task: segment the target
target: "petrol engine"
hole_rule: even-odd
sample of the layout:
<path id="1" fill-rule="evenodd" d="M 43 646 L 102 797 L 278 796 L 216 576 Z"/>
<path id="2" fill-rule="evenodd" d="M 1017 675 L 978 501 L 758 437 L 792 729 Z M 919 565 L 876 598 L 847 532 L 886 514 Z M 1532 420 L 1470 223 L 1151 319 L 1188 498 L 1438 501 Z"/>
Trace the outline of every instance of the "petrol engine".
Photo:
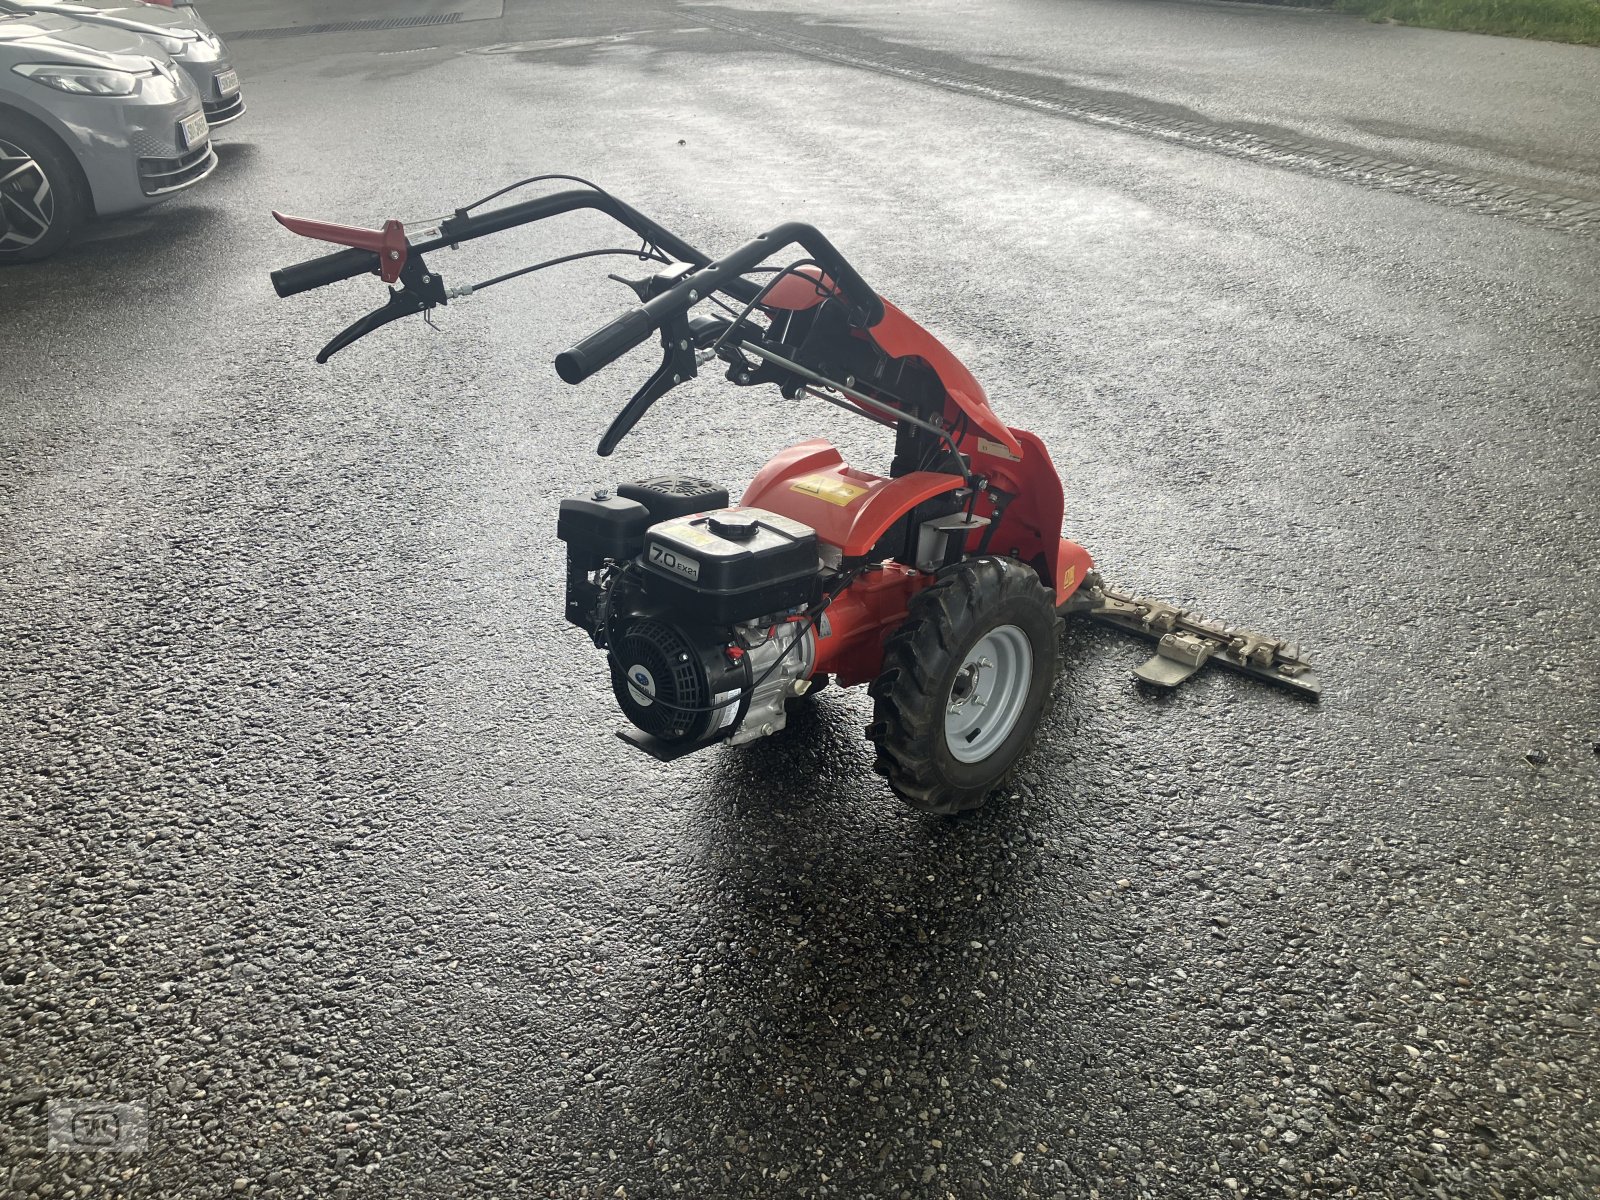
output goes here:
<path id="1" fill-rule="evenodd" d="M 656 477 L 559 503 L 558 537 L 567 545 L 566 617 L 607 652 L 614 696 L 634 728 L 622 735 L 659 758 L 670 759 L 715 742 L 745 743 L 785 727 L 786 701 L 809 690 L 816 658 L 815 620 L 822 601 L 824 572 L 816 531 L 797 520 L 758 508 L 728 506 L 728 491 L 696 478 Z"/>

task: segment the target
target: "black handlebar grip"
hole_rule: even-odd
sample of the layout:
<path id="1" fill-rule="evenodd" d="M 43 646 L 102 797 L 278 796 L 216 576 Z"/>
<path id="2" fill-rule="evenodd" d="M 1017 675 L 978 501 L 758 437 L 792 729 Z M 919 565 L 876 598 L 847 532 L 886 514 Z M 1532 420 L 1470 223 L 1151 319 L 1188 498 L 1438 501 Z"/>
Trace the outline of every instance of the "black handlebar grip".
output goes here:
<path id="1" fill-rule="evenodd" d="M 370 250 L 346 249 L 335 253 L 308 260 L 271 272 L 270 277 L 275 290 L 280 297 L 288 297 L 319 287 L 379 270 L 378 255 Z"/>
<path id="2" fill-rule="evenodd" d="M 654 331 L 655 325 L 643 307 L 637 307 L 622 314 L 572 347 L 556 356 L 555 365 L 559 376 L 569 384 L 577 384 L 647 340 Z"/>

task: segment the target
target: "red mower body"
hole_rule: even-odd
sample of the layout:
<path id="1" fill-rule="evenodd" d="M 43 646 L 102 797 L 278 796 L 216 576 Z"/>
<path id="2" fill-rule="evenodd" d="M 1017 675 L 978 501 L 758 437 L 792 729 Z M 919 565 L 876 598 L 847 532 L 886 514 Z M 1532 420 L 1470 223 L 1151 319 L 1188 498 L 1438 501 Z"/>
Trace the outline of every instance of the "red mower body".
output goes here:
<path id="1" fill-rule="evenodd" d="M 1032 565 L 1055 594 L 1058 607 L 1064 605 L 1094 566 L 1086 549 L 1060 535 L 1064 516 L 1064 486 L 1042 441 L 1035 434 L 1005 425 L 990 406 L 983 387 L 961 361 L 928 330 L 881 296 L 883 317 L 858 337 L 869 341 L 892 358 L 919 361 L 933 370 L 945 393 L 944 420 L 973 469 L 989 483 L 973 511 L 999 525 L 989 544 L 992 552 L 1008 554 Z M 847 557 L 864 553 L 913 505 L 962 485 L 956 476 L 942 475 L 945 486 L 937 487 L 920 472 L 892 481 L 896 485 L 919 479 L 919 486 L 883 495 L 880 485 L 892 482 L 850 469 L 827 442 L 818 440 L 792 447 L 772 458 L 745 493 L 744 504 L 762 506 L 814 525 L 823 539 L 845 548 Z M 801 312 L 818 306 L 834 289 L 832 281 L 812 268 L 802 268 L 779 281 L 761 300 L 765 309 Z M 797 479 L 813 474 L 828 477 L 826 491 L 815 498 L 832 505 L 833 512 L 801 500 L 802 511 L 783 506 Z M 994 495 L 1014 496 L 997 519 Z M 855 499 L 856 488 L 867 489 Z"/>
<path id="2" fill-rule="evenodd" d="M 816 530 L 820 541 L 838 549 L 844 560 L 867 556 L 908 513 L 927 500 L 963 487 L 960 477 L 938 472 L 917 472 L 890 479 L 847 466 L 836 447 L 815 438 L 775 454 L 751 482 L 739 503 L 792 518 Z M 990 548 L 1030 564 L 1053 593 L 1057 607 L 1063 607 L 1094 565 L 1086 549 L 1047 530 L 1060 530 L 1063 505 L 1059 480 L 1040 441 L 1027 431 L 1010 430 L 1022 453 L 1012 458 L 1003 446 L 973 437 L 990 448 L 974 452 L 993 462 L 983 470 L 996 489 L 1015 497 L 999 516 Z M 854 580 L 830 606 L 819 630 L 815 673 L 834 675 L 843 686 L 870 682 L 881 670 L 884 640 L 905 620 L 911 596 L 933 582 L 934 575 L 890 560 Z M 986 493 L 975 506 L 976 515 L 994 520 L 997 508 Z M 982 531 L 968 535 L 967 553 L 976 552 Z"/>
<path id="3" fill-rule="evenodd" d="M 870 686 L 875 768 L 901 798 L 924 812 L 955 813 L 980 805 L 1023 754 L 1048 708 L 1059 653 L 1058 620 L 1068 609 L 1109 605 L 1086 549 L 1063 536 L 1063 484 L 1040 437 L 1002 422 L 974 375 L 929 331 L 874 291 L 818 229 L 795 221 L 779 225 L 715 261 L 597 186 L 585 186 L 475 213 L 507 188 L 444 219 L 426 241 L 411 242 L 398 222 L 370 230 L 280 216 L 297 233 L 341 244 L 346 250 L 274 272 L 274 287 L 285 296 L 370 271 L 391 285 L 388 302 L 341 331 L 317 356 L 322 362 L 379 327 L 546 267 L 597 254 L 630 254 L 665 266 L 645 279 L 621 279 L 639 302 L 555 358 L 556 373 L 572 385 L 655 337 L 661 362 L 616 415 L 596 449 L 608 457 L 657 401 L 716 359 L 738 387 L 775 386 L 790 403 L 809 397 L 891 429 L 894 456 L 882 474 L 853 468 L 825 439 L 808 440 L 778 451 L 756 475 L 736 506 L 719 483 L 669 472 L 560 501 L 556 534 L 567 545 L 565 617 L 606 654 L 613 697 L 630 725 L 618 734 L 664 763 L 716 744 L 738 746 L 785 730 L 792 707 L 810 702 L 819 682 Z M 422 254 L 583 208 L 602 210 L 642 238 L 639 251 L 597 250 L 558 258 L 463 288 L 447 289 Z M 1177 610 L 1162 609 L 1164 646 L 1199 663 Z M 1209 652 L 1233 654 L 1240 669 L 1258 669 L 1264 642 L 1247 641 Z M 795 243 L 810 256 L 779 269 L 761 265 Z M 691 311 L 714 299 L 722 313 Z M 1132 599 L 1118 613 L 1145 614 Z"/>

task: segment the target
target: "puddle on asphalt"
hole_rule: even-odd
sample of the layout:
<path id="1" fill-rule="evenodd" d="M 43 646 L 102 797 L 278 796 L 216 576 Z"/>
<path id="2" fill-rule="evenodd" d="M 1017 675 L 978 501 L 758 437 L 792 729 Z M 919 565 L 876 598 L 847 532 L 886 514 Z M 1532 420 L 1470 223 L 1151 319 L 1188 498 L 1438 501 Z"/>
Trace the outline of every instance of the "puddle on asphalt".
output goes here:
<path id="1" fill-rule="evenodd" d="M 678 27 L 659 27 L 600 35 L 542 39 L 488 44 L 464 48 L 464 53 L 490 55 L 517 54 L 530 54 L 579 49 L 593 49 L 631 42 L 641 38 L 657 38 L 676 35 L 694 35 L 718 32 L 705 25 Z"/>
<path id="2" fill-rule="evenodd" d="M 467 52 L 474 54 L 517 54 L 559 50 L 595 48 L 631 40 L 640 30 L 627 33 L 585 37 L 556 38 L 506 43 L 497 43 L 469 48 Z"/>

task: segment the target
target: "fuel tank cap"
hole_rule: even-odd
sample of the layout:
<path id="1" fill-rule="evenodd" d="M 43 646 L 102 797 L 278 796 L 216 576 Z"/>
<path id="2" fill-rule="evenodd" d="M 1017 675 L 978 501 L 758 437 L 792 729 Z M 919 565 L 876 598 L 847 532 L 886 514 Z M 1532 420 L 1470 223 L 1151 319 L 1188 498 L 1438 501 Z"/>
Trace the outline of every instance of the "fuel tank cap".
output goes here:
<path id="1" fill-rule="evenodd" d="M 752 518 L 739 515 L 718 515 L 707 518 L 707 527 L 713 533 L 728 540 L 736 542 L 745 542 L 754 538 L 759 530 L 759 522 Z"/>

